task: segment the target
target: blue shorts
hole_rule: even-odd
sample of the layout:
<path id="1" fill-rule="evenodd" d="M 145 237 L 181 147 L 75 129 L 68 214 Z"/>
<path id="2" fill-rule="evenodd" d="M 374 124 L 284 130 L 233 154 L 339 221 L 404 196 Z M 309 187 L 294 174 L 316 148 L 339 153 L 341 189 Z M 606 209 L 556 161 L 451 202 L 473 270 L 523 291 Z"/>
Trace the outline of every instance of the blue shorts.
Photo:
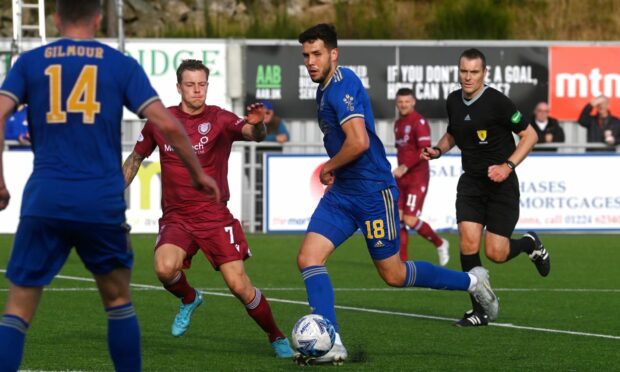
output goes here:
<path id="1" fill-rule="evenodd" d="M 359 228 L 364 235 L 369 252 L 373 260 L 380 260 L 390 257 L 399 252 L 400 237 L 399 232 L 400 228 L 397 202 L 399 193 L 395 187 L 390 188 L 367 194 L 354 195 L 335 192 L 330 190 L 323 196 L 314 212 L 308 225 L 307 232 L 315 232 L 327 238 L 337 247 L 353 234 Z"/>
<path id="2" fill-rule="evenodd" d="M 76 247 L 77 252 L 87 269 L 95 275 L 104 275 L 118 268 L 131 268 L 133 264 L 133 252 L 131 248 L 129 237 L 129 226 L 125 224 L 113 225 L 81 222 L 29 216 L 20 219 L 6 275 L 12 283 L 22 286 L 39 286 L 48 285 L 61 269 L 71 251 L 71 247 Z"/>

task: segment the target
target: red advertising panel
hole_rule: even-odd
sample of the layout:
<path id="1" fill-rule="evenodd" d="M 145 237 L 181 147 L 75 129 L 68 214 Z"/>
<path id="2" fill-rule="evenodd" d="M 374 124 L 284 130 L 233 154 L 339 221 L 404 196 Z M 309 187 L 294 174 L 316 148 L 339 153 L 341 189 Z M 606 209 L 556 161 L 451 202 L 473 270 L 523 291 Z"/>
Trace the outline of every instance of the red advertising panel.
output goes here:
<path id="1" fill-rule="evenodd" d="M 601 95 L 609 96 L 611 109 L 617 116 L 620 112 L 620 47 L 602 46 L 551 46 L 550 50 L 549 95 L 551 110 L 551 115 L 561 120 L 567 120 L 576 121 L 583 107 L 594 97 Z"/>

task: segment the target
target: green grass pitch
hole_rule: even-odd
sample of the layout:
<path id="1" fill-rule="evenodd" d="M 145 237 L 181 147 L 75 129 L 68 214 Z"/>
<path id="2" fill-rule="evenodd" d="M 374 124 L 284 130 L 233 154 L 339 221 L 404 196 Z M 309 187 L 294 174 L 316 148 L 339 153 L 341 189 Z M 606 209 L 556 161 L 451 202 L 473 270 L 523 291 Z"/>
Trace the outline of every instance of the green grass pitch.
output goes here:
<path id="1" fill-rule="evenodd" d="M 467 294 L 455 292 L 388 288 L 377 275 L 360 236 L 356 235 L 337 250 L 327 265 L 336 293 L 337 312 L 343 340 L 348 349 L 350 360 L 342 366 L 316 366 L 304 368 L 337 368 L 341 370 L 492 371 L 603 371 L 620 370 L 620 238 L 616 235 L 545 235 L 541 238 L 551 253 L 552 269 L 549 277 L 541 278 L 525 254 L 502 266 L 483 261 L 491 273 L 491 281 L 500 299 L 500 318 L 490 327 L 462 329 L 451 326 L 470 306 Z M 206 302 L 195 312 L 190 330 L 181 339 L 170 336 L 170 326 L 178 307 L 178 301 L 161 289 L 152 269 L 153 235 L 133 235 L 135 256 L 133 301 L 140 321 L 142 336 L 143 366 L 145 371 L 300 370 L 291 361 L 275 359 L 265 336 L 238 301 L 230 295 L 219 275 L 202 255 L 196 257 L 188 274 L 191 284 L 206 291 Z M 106 320 L 93 282 L 79 279 L 91 277 L 73 254 L 60 274 L 46 291 L 28 335 L 22 368 L 27 370 L 64 371 L 112 371 L 105 340 Z M 296 254 L 303 235 L 248 235 L 253 257 L 245 264 L 252 281 L 268 297 L 280 328 L 288 335 L 295 321 L 309 311 L 302 279 L 296 267 Z M 437 262 L 432 245 L 417 237 L 410 239 L 410 257 Z M 6 268 L 13 235 L 0 235 L 0 268 Z M 451 244 L 450 268 L 460 269 L 457 236 L 447 234 Z M 0 302 L 5 303 L 8 283 L 4 278 L 0 283 Z"/>

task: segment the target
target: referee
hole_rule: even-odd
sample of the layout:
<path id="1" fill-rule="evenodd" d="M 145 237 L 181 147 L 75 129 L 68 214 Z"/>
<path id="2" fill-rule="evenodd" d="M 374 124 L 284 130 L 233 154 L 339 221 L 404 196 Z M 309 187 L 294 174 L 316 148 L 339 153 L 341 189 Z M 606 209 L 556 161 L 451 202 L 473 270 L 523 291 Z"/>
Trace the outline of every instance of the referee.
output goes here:
<path id="1" fill-rule="evenodd" d="M 459 59 L 459 81 L 462 88 L 451 93 L 447 100 L 448 128 L 435 147 L 426 147 L 421 154 L 421 158 L 429 160 L 438 158 L 456 145 L 461 151 L 463 172 L 457 185 L 456 212 L 460 243 L 460 259 L 463 272 L 481 265 L 479 250 L 485 226 L 484 244 L 486 257 L 495 263 L 503 263 L 514 258 L 523 252 L 527 253 L 541 275 L 546 277 L 550 271 L 550 257 L 536 233 L 528 232 L 520 239 L 510 239 L 519 217 L 519 187 L 516 168 L 526 157 L 537 141 L 535 129 L 527 123 L 512 101 L 497 90 L 484 84 L 487 69 L 485 56 L 480 50 L 471 48 L 462 52 Z M 456 327 L 487 326 L 490 318 L 472 297 L 473 310 L 467 311 L 462 319 L 456 322 Z M 512 133 L 516 133 L 520 139 L 517 146 Z"/>

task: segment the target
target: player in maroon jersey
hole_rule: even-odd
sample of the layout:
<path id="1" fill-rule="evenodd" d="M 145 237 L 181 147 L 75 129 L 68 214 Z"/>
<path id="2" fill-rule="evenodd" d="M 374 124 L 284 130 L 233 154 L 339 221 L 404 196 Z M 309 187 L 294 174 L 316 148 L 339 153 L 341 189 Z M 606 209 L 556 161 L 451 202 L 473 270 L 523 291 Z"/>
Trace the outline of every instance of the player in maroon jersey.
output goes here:
<path id="1" fill-rule="evenodd" d="M 447 240 L 440 238 L 428 224 L 419 218 L 427 192 L 430 175 L 429 170 L 429 164 L 427 160 L 420 159 L 420 153 L 423 148 L 430 146 L 431 140 L 429 124 L 425 118 L 415 111 L 415 105 L 416 101 L 412 90 L 408 88 L 400 88 L 396 96 L 396 105 L 401 117 L 396 120 L 394 128 L 398 163 L 398 167 L 394 169 L 393 173 L 397 183 L 400 195 L 398 203 L 401 220 L 400 240 L 400 256 L 403 261 L 408 260 L 408 237 L 407 228 L 413 229 L 436 246 L 440 265 L 445 266 L 449 260 L 449 244 Z"/>
<path id="2" fill-rule="evenodd" d="M 151 123 L 147 122 L 132 152 L 122 166 L 127 187 L 137 173 L 142 161 L 158 147 L 160 156 L 162 188 L 162 205 L 163 215 L 159 222 L 159 233 L 155 246 L 155 271 L 164 288 L 181 300 L 180 309 L 172 326 L 172 334 L 177 337 L 183 335 L 189 326 L 192 313 L 203 302 L 202 293 L 189 285 L 183 269 L 189 268 L 193 256 L 201 250 L 215 269 L 221 272 L 224 280 L 231 291 L 245 306 L 248 313 L 267 334 L 277 357 L 286 358 L 294 356 L 288 340 L 277 327 L 267 300 L 252 284 L 244 268 L 244 260 L 250 257 L 251 253 L 240 223 L 229 211 L 226 204 L 230 196 L 227 179 L 229 154 L 234 140 L 261 141 L 265 138 L 266 130 L 263 123 L 264 109 L 260 103 L 248 106 L 248 114 L 243 118 L 218 107 L 205 104 L 208 83 L 209 69 L 199 60 L 184 60 L 177 70 L 177 89 L 181 97 L 181 104 L 167 109 L 183 124 L 205 173 L 215 179 L 221 191 L 221 198 L 219 203 L 209 199 L 192 187 L 192 181 L 173 149 Z"/>

